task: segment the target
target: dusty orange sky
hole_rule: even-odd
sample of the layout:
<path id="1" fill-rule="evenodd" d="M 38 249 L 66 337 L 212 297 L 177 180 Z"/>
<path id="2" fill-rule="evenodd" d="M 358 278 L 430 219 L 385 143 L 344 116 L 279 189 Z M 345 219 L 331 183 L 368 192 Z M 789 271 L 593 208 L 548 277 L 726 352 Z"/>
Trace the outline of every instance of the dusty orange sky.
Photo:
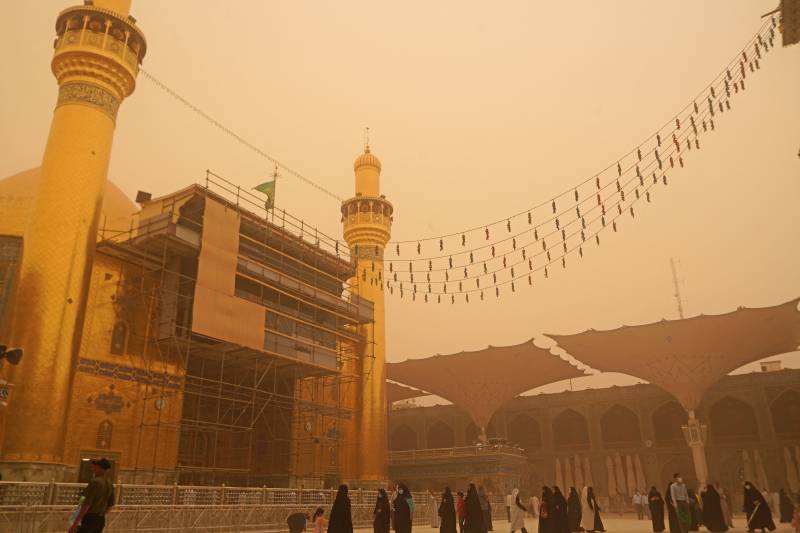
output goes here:
<path id="1" fill-rule="evenodd" d="M 394 238 L 405 239 L 459 231 L 524 209 L 596 173 L 648 136 L 708 84 L 759 27 L 760 15 L 775 8 L 775 0 L 564 2 L 507 1 L 500 4 L 455 1 L 239 2 L 133 0 L 132 12 L 149 40 L 143 67 L 250 141 L 343 197 L 353 194 L 352 160 L 361 150 L 363 126 L 370 126 L 373 150 L 383 161 L 382 189 L 395 206 Z M 687 157 L 687 167 L 671 176 L 670 186 L 656 190 L 652 204 L 638 207 L 635 223 L 625 220 L 618 234 L 608 235 L 599 249 L 591 248 L 584 259 L 536 286 L 481 303 L 435 306 L 388 297 L 388 359 L 393 360 L 520 342 L 545 331 L 568 333 L 592 327 L 600 329 L 677 317 L 668 258 L 680 258 L 686 314 L 727 312 L 737 307 L 779 304 L 800 294 L 800 157 L 800 45 L 772 50 L 713 133 L 704 137 L 702 150 Z M 202 179 L 206 167 L 249 188 L 272 170 L 267 162 L 213 128 L 140 76 L 138 88 L 120 110 L 111 164 L 110 178 L 132 196 L 139 188 L 159 195 Z M 0 87 L 0 177 L 39 165 L 58 88 L 49 70 L 56 13 L 70 1 L 17 2 L 0 23 L 0 53 L 5 75 Z M 278 183 L 277 204 L 330 234 L 341 236 L 337 202 L 288 176 Z M 625 382 L 611 375 L 590 379 L 593 385 Z M 788 366 L 800 366 L 800 354 L 783 357 Z"/>

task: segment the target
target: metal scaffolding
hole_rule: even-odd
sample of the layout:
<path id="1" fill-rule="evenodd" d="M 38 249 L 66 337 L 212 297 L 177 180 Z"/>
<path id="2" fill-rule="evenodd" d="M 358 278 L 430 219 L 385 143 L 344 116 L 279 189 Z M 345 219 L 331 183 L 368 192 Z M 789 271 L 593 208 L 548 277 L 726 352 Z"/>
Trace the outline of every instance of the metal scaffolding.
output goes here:
<path id="1" fill-rule="evenodd" d="M 259 198 L 209 171 L 204 185 L 194 185 L 159 199 L 145 201 L 137 220 L 125 232 L 102 228 L 97 253 L 117 260 L 120 270 L 105 289 L 113 297 L 90 302 L 93 306 L 113 305 L 117 322 L 108 325 L 111 330 L 96 333 L 111 336 L 111 351 L 126 355 L 134 366 L 149 374 L 153 384 L 143 402 L 153 402 L 155 413 L 148 416 L 142 405 L 133 482 L 153 482 L 159 469 L 157 455 L 162 446 L 177 446 L 176 482 L 195 485 L 283 486 L 302 483 L 321 486 L 341 480 L 349 449 L 355 446 L 353 426 L 358 404 L 356 398 L 361 354 L 371 354 L 362 331 L 372 323 L 372 303 L 350 294 L 349 280 L 357 281 L 345 242 L 330 238 L 280 209 L 265 210 Z M 239 214 L 239 244 L 234 295 L 267 308 L 263 349 L 254 349 L 193 332 L 192 319 L 205 205 L 209 201 L 220 203 Z M 181 409 L 164 408 L 177 400 Z"/>

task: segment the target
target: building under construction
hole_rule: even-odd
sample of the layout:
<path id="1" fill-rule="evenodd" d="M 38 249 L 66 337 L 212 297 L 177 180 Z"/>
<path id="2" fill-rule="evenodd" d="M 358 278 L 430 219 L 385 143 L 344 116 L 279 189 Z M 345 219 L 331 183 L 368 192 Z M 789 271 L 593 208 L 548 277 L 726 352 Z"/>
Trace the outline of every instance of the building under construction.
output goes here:
<path id="1" fill-rule="evenodd" d="M 188 484 L 273 485 L 300 484 L 315 486 L 355 477 L 349 464 L 354 438 L 360 354 L 369 352 L 359 331 L 373 321 L 372 303 L 349 292 L 347 282 L 356 276 L 345 244 L 317 232 L 282 211 L 261 212 L 259 199 L 210 173 L 204 186 L 194 185 L 162 197 L 143 201 L 132 229 L 126 232 L 104 231 L 96 251 L 119 265 L 119 275 L 108 279 L 109 288 L 96 288 L 112 297 L 91 299 L 89 305 L 112 307 L 117 320 L 101 335 L 109 337 L 110 353 L 138 355 L 153 382 L 139 409 L 156 411 L 140 418 L 133 459 L 133 475 L 140 478 L 142 467 L 154 469 L 163 450 L 174 450 L 178 482 Z M 156 460 L 141 456 L 151 450 Z"/>

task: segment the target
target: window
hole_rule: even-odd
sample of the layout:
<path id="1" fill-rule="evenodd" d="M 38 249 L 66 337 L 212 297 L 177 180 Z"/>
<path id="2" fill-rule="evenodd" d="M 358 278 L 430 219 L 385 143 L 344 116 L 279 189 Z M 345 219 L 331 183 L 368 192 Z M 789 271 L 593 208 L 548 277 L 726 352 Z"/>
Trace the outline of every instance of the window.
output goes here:
<path id="1" fill-rule="evenodd" d="M 110 353 L 116 355 L 122 355 L 126 352 L 126 348 L 128 335 L 128 325 L 123 321 L 119 321 L 114 324 L 112 331 L 111 340 Z"/>

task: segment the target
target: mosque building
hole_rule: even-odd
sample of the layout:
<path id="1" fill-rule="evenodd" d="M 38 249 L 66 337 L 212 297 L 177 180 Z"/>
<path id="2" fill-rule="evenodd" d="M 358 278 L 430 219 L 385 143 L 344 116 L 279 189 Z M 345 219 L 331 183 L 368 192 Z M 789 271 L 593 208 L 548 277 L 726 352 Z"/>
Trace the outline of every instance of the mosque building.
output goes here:
<path id="1" fill-rule="evenodd" d="M 156 198 L 141 191 L 134 204 L 107 176 L 118 107 L 135 90 L 137 74 L 147 51 L 145 36 L 130 13 L 130 0 L 94 0 L 63 10 L 57 17 L 52 69 L 60 89 L 41 165 L 0 181 L 0 343 L 24 349 L 20 363 L 0 367 L 0 378 L 11 385 L 7 405 L 0 407 L 0 473 L 5 481 L 85 481 L 90 459 L 102 456 L 112 460 L 115 478 L 121 482 L 323 487 L 345 481 L 368 487 L 385 481 L 387 470 L 384 309 L 381 277 L 383 249 L 390 235 L 394 207 L 379 192 L 381 164 L 368 145 L 355 162 L 355 196 L 341 205 L 344 240 L 328 237 L 280 209 L 266 210 L 262 199 L 210 173 L 203 185 L 194 184 Z"/>

